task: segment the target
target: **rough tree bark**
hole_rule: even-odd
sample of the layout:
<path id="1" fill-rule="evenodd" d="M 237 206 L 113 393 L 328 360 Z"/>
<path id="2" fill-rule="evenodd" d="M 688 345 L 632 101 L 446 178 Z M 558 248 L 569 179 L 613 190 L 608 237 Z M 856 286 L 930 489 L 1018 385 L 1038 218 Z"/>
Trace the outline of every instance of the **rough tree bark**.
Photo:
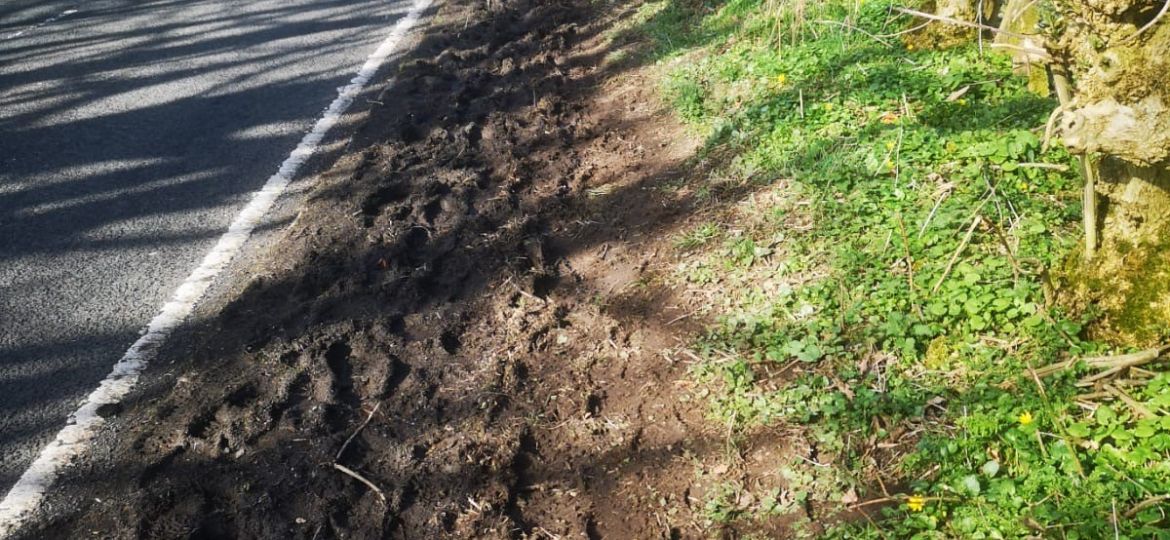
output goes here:
<path id="1" fill-rule="evenodd" d="M 1097 213 L 1101 243 L 1092 260 L 1082 264 L 1071 261 L 1064 274 L 1067 287 L 1066 301 L 1078 310 L 1094 306 L 1103 312 L 1093 336 L 1129 345 L 1145 346 L 1170 337 L 1170 76 L 1170 17 L 1165 18 L 1166 0 L 1063 0 L 1055 4 L 1057 13 L 1046 48 L 1054 59 L 1054 69 L 1073 82 L 1058 131 L 1070 151 L 1088 157 L 1095 166 L 1097 208 L 1086 208 Z"/>

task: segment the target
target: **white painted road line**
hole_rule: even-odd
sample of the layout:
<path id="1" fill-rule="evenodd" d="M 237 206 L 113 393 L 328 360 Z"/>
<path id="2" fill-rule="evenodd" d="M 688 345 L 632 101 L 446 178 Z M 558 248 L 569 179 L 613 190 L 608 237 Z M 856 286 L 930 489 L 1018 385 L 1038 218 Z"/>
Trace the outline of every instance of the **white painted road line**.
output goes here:
<path id="1" fill-rule="evenodd" d="M 20 31 L 11 33 L 0 37 L 0 40 L 6 40 L 18 37 L 28 32 L 54 22 L 72 14 L 77 13 L 77 9 L 70 9 L 32 26 Z"/>
<path id="2" fill-rule="evenodd" d="M 348 85 L 339 89 L 339 94 L 289 156 L 237 216 L 213 248 L 174 293 L 173 297 L 151 321 L 143 334 L 114 366 L 111 372 L 68 419 L 67 424 L 41 452 L 0 503 L 0 538 L 7 538 L 36 509 L 63 468 L 86 450 L 105 420 L 96 411 L 103 405 L 119 403 L 135 385 L 141 373 L 175 329 L 185 320 L 216 277 L 240 251 L 254 229 L 284 191 L 304 162 L 313 155 L 331 128 L 335 126 L 360 92 L 392 53 L 396 51 L 408 32 L 418 21 L 433 0 L 414 0 L 409 12 L 397 22 L 389 34 L 368 58 Z"/>

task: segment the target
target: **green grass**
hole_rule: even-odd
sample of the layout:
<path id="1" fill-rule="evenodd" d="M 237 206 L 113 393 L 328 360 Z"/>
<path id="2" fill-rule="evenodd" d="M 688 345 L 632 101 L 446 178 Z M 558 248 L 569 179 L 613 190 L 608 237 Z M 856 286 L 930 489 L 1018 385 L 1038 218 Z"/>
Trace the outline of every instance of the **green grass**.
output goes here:
<path id="1" fill-rule="evenodd" d="M 723 174 L 762 192 L 781 187 L 778 199 L 753 208 L 742 234 L 728 234 L 709 224 L 678 238 L 684 280 L 699 288 L 747 284 L 724 308 L 720 324 L 698 343 L 709 361 L 695 368 L 695 376 L 713 386 L 711 416 L 742 431 L 773 425 L 798 426 L 816 446 L 829 471 L 798 461 L 776 464 L 804 495 L 833 508 L 849 490 L 864 500 L 880 498 L 879 478 L 897 503 L 913 493 L 927 498 L 921 511 L 899 504 L 868 506 L 875 520 L 837 525 L 827 535 L 845 538 L 923 538 L 1114 537 L 1131 538 L 1170 538 L 1162 505 L 1138 506 L 1170 488 L 1170 375 L 1163 373 L 1129 391 L 1154 415 L 1147 419 L 1123 402 L 1106 400 L 1093 412 L 1075 404 L 1074 372 L 1036 382 L 1027 369 L 1102 351 L 1104 346 L 1080 338 L 1088 316 L 1063 313 L 1045 290 L 1046 270 L 1060 265 L 1076 246 L 1080 206 L 1073 159 L 1060 149 L 1042 150 L 1039 136 L 1055 102 L 1029 93 L 1007 59 L 969 47 L 942 51 L 907 50 L 897 39 L 868 37 L 896 32 L 910 22 L 892 17 L 890 0 L 818 3 L 796 33 L 790 4 L 742 0 L 714 2 L 662 1 L 646 4 L 634 29 L 652 42 L 649 58 L 665 61 L 662 91 L 681 117 L 708 138 L 704 152 L 727 160 Z M 789 367 L 784 385 L 764 386 L 758 379 L 764 365 Z M 716 498 L 710 505 L 717 522 L 752 519 Z"/>

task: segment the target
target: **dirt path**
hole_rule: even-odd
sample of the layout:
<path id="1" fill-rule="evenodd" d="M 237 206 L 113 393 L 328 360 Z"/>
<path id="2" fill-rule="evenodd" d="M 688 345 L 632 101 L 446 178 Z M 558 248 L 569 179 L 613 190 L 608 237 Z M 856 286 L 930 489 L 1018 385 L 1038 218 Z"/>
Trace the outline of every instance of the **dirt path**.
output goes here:
<path id="1" fill-rule="evenodd" d="M 198 344 L 167 391 L 131 404 L 120 414 L 122 469 L 95 473 L 94 502 L 33 535 L 63 537 L 99 530 L 114 538 L 679 538 L 700 535 L 696 514 L 702 494 L 692 492 L 696 468 L 725 452 L 720 428 L 706 425 L 700 400 L 688 398 L 684 346 L 702 326 L 690 317 L 695 304 L 658 278 L 670 234 L 693 208 L 687 193 L 668 189 L 698 146 L 656 106 L 655 87 L 626 66 L 606 62 L 606 31 L 625 12 L 584 1 L 561 2 L 450 0 L 441 10 L 414 57 L 400 63 L 397 84 L 384 94 L 352 144 L 354 152 L 322 178 L 309 204 L 251 282 L 221 316 L 194 329 Z"/>

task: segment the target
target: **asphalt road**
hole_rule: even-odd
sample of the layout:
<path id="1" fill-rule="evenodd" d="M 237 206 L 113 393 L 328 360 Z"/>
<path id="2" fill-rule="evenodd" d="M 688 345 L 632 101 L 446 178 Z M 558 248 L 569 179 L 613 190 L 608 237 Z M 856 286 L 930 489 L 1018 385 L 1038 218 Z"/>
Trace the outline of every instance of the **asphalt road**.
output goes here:
<path id="1" fill-rule="evenodd" d="M 406 0 L 166 0 L 147 2 L 124 0 L 0 0 L 0 497 L 8 489 L 86 395 L 91 392 L 222 233 L 252 193 L 265 182 L 408 7 Z M 41 24 L 69 9 L 75 13 Z"/>

